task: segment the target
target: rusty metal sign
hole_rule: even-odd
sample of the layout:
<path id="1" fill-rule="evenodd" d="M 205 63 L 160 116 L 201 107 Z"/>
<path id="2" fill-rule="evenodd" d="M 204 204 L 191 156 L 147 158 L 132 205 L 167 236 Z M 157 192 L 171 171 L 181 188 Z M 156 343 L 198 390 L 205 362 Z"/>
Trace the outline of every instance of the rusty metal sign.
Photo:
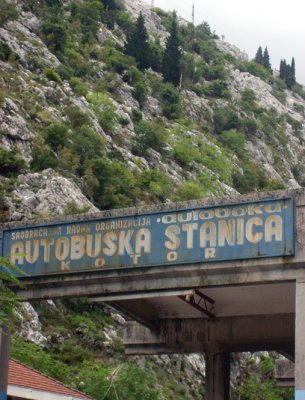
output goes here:
<path id="1" fill-rule="evenodd" d="M 290 198 L 266 200 L 256 202 L 155 213 L 147 213 L 142 215 L 117 217 L 79 222 L 59 223 L 46 226 L 37 226 L 3 230 L 2 255 L 9 258 L 12 263 L 20 267 L 29 276 L 59 273 L 68 273 L 101 269 L 139 268 L 153 266 L 165 266 L 179 264 L 203 263 L 264 257 L 287 256 L 294 256 L 294 200 Z"/>

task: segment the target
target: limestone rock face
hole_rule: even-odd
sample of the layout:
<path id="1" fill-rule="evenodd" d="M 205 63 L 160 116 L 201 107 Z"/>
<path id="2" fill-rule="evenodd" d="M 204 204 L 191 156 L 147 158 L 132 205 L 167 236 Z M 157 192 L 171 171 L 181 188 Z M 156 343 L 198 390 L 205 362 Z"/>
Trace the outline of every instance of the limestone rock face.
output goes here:
<path id="1" fill-rule="evenodd" d="M 248 61 L 249 59 L 248 55 L 243 51 L 241 51 L 238 47 L 227 42 L 223 40 L 216 39 L 215 42 L 216 45 L 219 50 L 225 53 L 229 53 L 230 54 L 239 60 L 244 61 Z"/>
<path id="2" fill-rule="evenodd" d="M 139 15 L 141 11 L 145 18 L 146 26 L 152 36 L 154 36 L 157 34 L 160 40 L 163 45 L 168 34 L 167 32 L 161 23 L 160 17 L 155 13 L 151 13 L 151 9 L 149 4 L 144 1 L 138 0 L 125 0 L 125 5 L 126 9 L 133 19 L 136 19 Z"/>
<path id="3" fill-rule="evenodd" d="M 0 143 L 4 148 L 9 149 L 15 146 L 18 148 L 21 154 L 27 161 L 31 161 L 31 146 L 30 141 L 34 136 L 28 129 L 26 121 L 21 114 L 21 112 L 17 104 L 11 98 L 6 98 L 3 103 L 0 109 L 0 131 L 3 133 L 0 137 Z"/>
<path id="4" fill-rule="evenodd" d="M 209 104 L 208 99 L 200 97 L 193 92 L 185 89 L 182 93 L 183 97 L 183 105 L 184 111 L 188 116 L 191 120 L 195 121 L 199 124 L 208 122 L 212 123 L 213 119 L 213 111 Z"/>
<path id="5" fill-rule="evenodd" d="M 38 314 L 33 307 L 29 302 L 23 302 L 20 311 L 17 312 L 16 315 L 20 322 L 20 334 L 26 341 L 34 343 L 42 347 L 46 346 L 47 338 L 42 334 L 41 329 L 42 331 L 42 326 L 39 320 Z"/>
<path id="6" fill-rule="evenodd" d="M 38 25 L 38 19 L 30 13 L 26 13 L 22 19 L 15 21 L 11 21 L 6 24 L 6 29 L 0 28 L 0 39 L 8 44 L 15 53 L 23 60 L 29 62 L 30 57 L 39 57 L 46 68 L 47 67 L 56 68 L 60 63 L 56 56 L 50 52 L 42 41 L 34 32 L 29 30 Z M 24 21 L 27 21 L 25 26 Z"/>
<path id="7" fill-rule="evenodd" d="M 81 209 L 91 212 L 99 211 L 82 193 L 75 183 L 59 175 L 49 169 L 39 173 L 32 173 L 18 176 L 18 181 L 19 185 L 17 189 L 13 191 L 11 198 L 8 200 L 9 206 L 9 211 L 12 220 L 30 219 L 55 216 L 64 213 L 66 208 L 70 203 Z"/>

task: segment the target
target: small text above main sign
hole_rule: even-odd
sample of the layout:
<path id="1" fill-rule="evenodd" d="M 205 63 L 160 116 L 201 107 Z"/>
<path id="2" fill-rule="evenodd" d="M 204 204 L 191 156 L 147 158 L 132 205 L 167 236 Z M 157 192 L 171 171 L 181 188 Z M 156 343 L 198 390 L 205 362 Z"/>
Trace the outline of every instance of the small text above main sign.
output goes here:
<path id="1" fill-rule="evenodd" d="M 113 217 L 109 219 L 87 220 L 83 222 L 61 223 L 44 226 L 8 229 L 3 230 L 2 255 L 10 258 L 11 263 L 17 265 L 29 276 L 83 271 L 109 268 L 114 269 L 134 267 L 164 266 L 178 264 L 189 264 L 203 262 L 238 260 L 263 257 L 290 256 L 294 255 L 294 202 L 292 198 L 265 200 L 257 202 L 145 214 L 134 216 Z"/>

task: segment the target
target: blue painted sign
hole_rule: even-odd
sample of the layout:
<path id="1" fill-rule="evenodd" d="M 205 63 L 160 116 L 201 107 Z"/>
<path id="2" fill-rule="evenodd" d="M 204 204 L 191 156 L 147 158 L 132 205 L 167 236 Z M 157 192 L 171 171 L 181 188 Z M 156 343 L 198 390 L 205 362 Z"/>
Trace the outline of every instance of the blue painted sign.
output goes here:
<path id="1" fill-rule="evenodd" d="M 134 216 L 126 216 L 80 222 L 60 223 L 47 226 L 7 229 L 3 230 L 2 254 L 30 276 L 101 269 L 114 269 L 134 267 L 165 266 L 170 265 L 246 259 L 263 257 L 290 256 L 294 255 L 294 200 L 289 198 L 238 204 L 145 214 Z"/>

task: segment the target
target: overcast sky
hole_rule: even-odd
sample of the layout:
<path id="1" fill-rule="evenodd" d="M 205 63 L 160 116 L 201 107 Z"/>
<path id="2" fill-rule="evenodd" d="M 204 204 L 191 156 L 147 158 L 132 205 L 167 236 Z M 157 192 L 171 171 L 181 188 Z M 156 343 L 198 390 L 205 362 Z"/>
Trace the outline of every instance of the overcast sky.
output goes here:
<path id="1" fill-rule="evenodd" d="M 237 46 L 242 50 L 246 51 L 250 58 L 253 58 L 259 45 L 263 47 L 267 46 L 269 51 L 272 67 L 278 69 L 281 58 L 285 58 L 289 64 L 294 55 L 296 62 L 296 73 L 297 79 L 300 83 L 305 84 L 305 46 L 303 41 L 305 38 L 305 4 L 304 0 L 290 0 L 290 1 L 278 0 L 194 0 L 195 6 L 195 24 L 199 24 L 203 21 L 207 21 L 212 29 L 220 36 L 225 35 L 225 40 Z M 176 9 L 179 15 L 191 21 L 193 0 L 155 0 L 155 6 L 167 10 L 171 10 Z M 150 0 L 143 0 L 145 1 L 150 3 Z"/>

